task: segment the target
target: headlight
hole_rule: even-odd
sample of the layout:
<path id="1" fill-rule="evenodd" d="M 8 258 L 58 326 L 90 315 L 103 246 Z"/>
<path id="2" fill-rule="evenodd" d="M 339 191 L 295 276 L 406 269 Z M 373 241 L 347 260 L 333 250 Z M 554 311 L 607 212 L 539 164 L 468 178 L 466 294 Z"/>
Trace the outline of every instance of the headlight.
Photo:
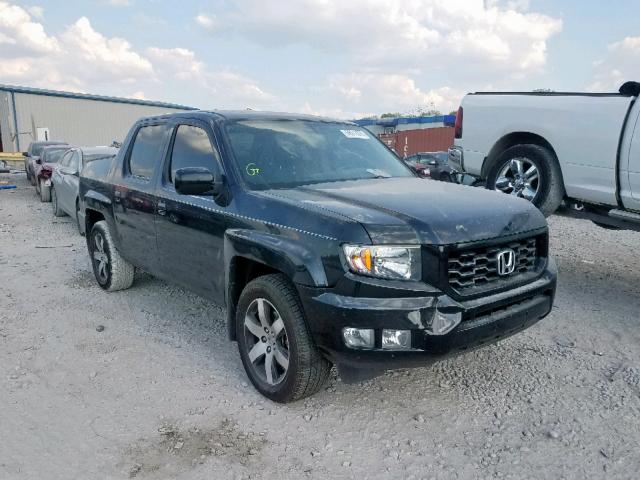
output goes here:
<path id="1" fill-rule="evenodd" d="M 343 245 L 343 249 L 348 266 L 353 272 L 357 273 L 381 278 L 413 280 L 419 280 L 421 276 L 420 247 L 388 246 L 367 246 Z"/>

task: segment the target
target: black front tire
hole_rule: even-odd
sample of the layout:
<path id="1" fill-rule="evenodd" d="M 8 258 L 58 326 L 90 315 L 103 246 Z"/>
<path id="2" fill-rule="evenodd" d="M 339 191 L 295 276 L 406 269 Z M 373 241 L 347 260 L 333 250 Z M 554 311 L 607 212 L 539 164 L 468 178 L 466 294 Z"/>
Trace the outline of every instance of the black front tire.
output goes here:
<path id="1" fill-rule="evenodd" d="M 135 269 L 133 265 L 122 257 L 116 248 L 107 223 L 103 220 L 95 223 L 92 228 L 87 243 L 95 277 L 101 288 L 107 291 L 114 291 L 127 289 L 133 284 Z"/>
<path id="2" fill-rule="evenodd" d="M 236 334 L 240 355 L 247 375 L 254 386 L 262 395 L 274 401 L 284 403 L 295 401 L 314 394 L 319 390 L 328 378 L 331 368 L 331 363 L 323 357 L 314 343 L 306 323 L 302 307 L 297 292 L 289 280 L 283 274 L 270 274 L 258 278 L 248 283 L 241 294 L 238 304 L 236 319 Z M 265 299 L 275 307 L 283 321 L 288 340 L 289 364 L 284 378 L 275 385 L 268 384 L 257 372 L 249 357 L 249 346 L 247 342 L 245 328 L 245 317 L 251 304 L 255 299 Z"/>
<path id="3" fill-rule="evenodd" d="M 539 188 L 531 202 L 547 217 L 555 212 L 560 205 L 565 195 L 562 173 L 555 155 L 547 148 L 532 144 L 519 144 L 509 148 L 500 154 L 489 168 L 485 187 L 495 191 L 499 174 L 512 159 L 525 158 L 537 167 L 539 174 Z"/>

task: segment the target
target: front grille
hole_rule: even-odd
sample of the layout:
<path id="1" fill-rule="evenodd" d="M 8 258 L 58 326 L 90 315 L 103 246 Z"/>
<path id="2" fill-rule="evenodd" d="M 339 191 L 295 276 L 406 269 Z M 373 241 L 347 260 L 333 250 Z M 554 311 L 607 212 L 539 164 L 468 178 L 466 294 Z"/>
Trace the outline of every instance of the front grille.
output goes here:
<path id="1" fill-rule="evenodd" d="M 450 286 L 455 289 L 462 290 L 483 286 L 501 280 L 514 280 L 520 275 L 534 270 L 538 256 L 537 239 L 533 237 L 494 246 L 468 249 L 450 252 L 448 260 L 448 276 Z M 497 258 L 498 252 L 508 248 L 513 249 L 516 256 L 516 264 L 514 272 L 507 276 L 499 276 L 498 271 L 498 265 Z"/>

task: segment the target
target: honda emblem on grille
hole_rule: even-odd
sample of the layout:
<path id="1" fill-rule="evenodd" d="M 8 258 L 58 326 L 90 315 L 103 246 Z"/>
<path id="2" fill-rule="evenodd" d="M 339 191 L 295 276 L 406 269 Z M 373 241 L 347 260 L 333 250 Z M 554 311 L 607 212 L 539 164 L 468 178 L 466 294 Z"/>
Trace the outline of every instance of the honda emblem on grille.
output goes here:
<path id="1" fill-rule="evenodd" d="M 516 265 L 516 255 L 514 249 L 505 249 L 498 252 L 497 257 L 497 271 L 500 276 L 505 276 L 509 275 L 514 272 Z"/>

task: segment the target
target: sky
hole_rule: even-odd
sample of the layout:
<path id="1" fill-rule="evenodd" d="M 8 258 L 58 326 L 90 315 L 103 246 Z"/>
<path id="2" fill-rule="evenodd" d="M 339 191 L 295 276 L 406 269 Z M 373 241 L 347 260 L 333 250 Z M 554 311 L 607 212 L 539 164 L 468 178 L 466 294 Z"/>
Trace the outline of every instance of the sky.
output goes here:
<path id="1" fill-rule="evenodd" d="M 480 90 L 527 90 L 546 88 L 558 91 L 615 91 L 624 80 L 640 80 L 640 23 L 638 19 L 638 0 L 446 0 L 184 0 L 0 1 L 0 83 L 179 103 L 205 109 L 254 109 L 308 113 L 343 118 L 358 118 L 390 112 L 410 113 L 433 108 L 445 113 L 455 110 L 465 93 Z"/>

